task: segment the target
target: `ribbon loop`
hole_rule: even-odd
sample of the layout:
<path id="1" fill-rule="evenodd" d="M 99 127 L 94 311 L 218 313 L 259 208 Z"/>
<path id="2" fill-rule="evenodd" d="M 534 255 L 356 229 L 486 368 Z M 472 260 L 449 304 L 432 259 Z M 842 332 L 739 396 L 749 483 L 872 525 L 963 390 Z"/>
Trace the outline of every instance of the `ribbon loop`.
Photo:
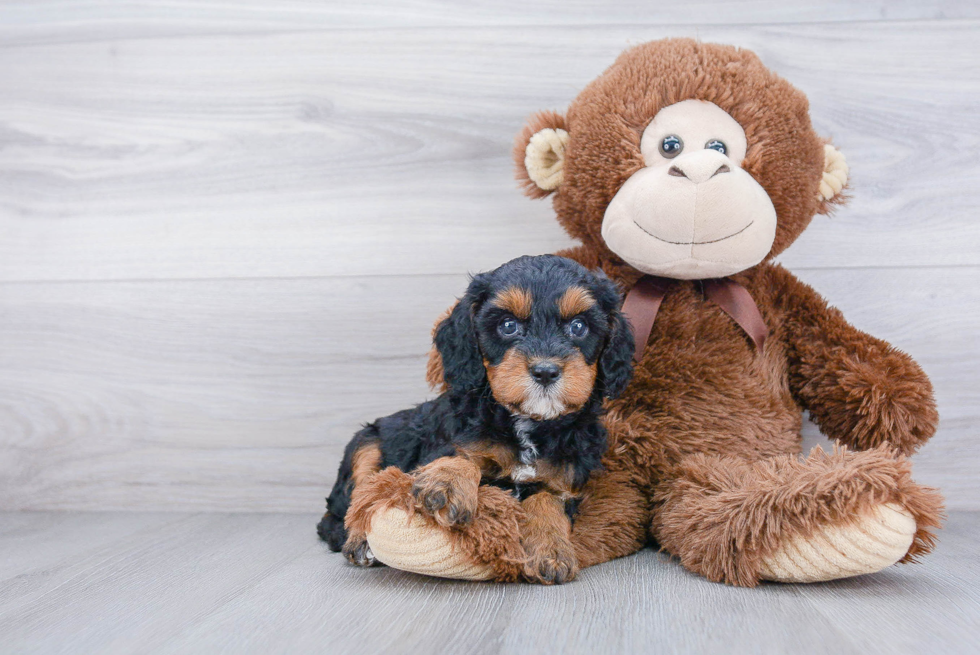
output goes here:
<path id="1" fill-rule="evenodd" d="M 635 342 L 634 361 L 639 362 L 641 358 L 661 304 L 673 281 L 668 279 L 649 275 L 644 275 L 634 286 L 627 295 L 622 307 L 622 312 L 630 323 L 633 329 Z"/>
<path id="2" fill-rule="evenodd" d="M 727 278 L 704 280 L 705 296 L 717 305 L 736 322 L 753 341 L 758 352 L 762 352 L 766 338 L 768 334 L 768 329 L 757 305 L 751 295 L 745 287 Z"/>
<path id="3" fill-rule="evenodd" d="M 768 333 L 768 329 L 757 305 L 751 295 L 745 287 L 728 278 L 718 278 L 702 280 L 706 298 L 717 305 L 736 322 L 745 333 L 751 338 L 758 352 L 762 352 Z M 633 327 L 635 343 L 634 360 L 638 363 L 641 359 L 661 305 L 667 293 L 676 281 L 671 279 L 648 275 L 644 275 L 627 294 L 622 311 Z"/>

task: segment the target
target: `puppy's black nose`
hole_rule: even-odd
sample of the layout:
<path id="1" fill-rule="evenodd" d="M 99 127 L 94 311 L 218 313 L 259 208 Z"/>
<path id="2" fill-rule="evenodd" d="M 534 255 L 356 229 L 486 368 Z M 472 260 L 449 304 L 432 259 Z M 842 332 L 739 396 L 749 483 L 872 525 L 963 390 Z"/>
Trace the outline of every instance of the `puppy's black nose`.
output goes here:
<path id="1" fill-rule="evenodd" d="M 550 362 L 540 362 L 533 365 L 529 368 L 529 372 L 536 382 L 546 387 L 557 381 L 561 374 L 561 369 L 557 364 Z"/>

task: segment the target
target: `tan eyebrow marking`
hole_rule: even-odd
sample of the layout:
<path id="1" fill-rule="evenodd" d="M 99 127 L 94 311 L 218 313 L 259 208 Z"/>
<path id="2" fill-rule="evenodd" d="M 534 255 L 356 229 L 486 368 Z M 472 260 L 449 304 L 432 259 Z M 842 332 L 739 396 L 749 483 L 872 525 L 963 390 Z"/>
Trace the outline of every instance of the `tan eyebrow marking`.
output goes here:
<path id="1" fill-rule="evenodd" d="M 498 293 L 493 299 L 492 304 L 511 313 L 516 317 L 522 319 L 526 319 L 530 317 L 533 305 L 533 298 L 530 292 L 524 289 L 512 286 Z"/>
<path id="2" fill-rule="evenodd" d="M 569 318 L 586 311 L 595 305 L 595 300 L 590 292 L 586 288 L 576 286 L 568 288 L 558 301 L 558 308 L 563 318 Z"/>

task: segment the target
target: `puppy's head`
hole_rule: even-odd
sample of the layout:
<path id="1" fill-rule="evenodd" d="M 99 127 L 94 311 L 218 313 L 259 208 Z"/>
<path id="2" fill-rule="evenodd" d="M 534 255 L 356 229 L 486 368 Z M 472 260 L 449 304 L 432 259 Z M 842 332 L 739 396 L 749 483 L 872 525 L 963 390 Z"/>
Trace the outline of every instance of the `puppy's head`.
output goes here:
<path id="1" fill-rule="evenodd" d="M 632 373 L 633 337 L 628 323 L 620 312 L 621 296 L 615 285 L 600 272 L 594 273 L 568 259 L 550 255 L 518 258 L 491 272 L 475 276 L 462 299 L 436 330 L 435 343 L 442 360 L 445 381 L 453 393 L 489 386 L 496 400 L 515 414 L 546 420 L 581 409 L 593 397 L 613 398 L 623 391 Z"/>

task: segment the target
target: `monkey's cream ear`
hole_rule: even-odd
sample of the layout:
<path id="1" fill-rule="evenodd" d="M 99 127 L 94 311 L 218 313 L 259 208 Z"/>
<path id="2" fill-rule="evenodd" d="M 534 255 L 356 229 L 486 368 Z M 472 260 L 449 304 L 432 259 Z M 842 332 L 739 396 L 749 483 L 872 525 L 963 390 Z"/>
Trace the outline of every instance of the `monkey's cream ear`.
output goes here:
<path id="1" fill-rule="evenodd" d="M 517 178 L 522 184 L 527 195 L 538 198 L 544 197 L 556 190 L 563 183 L 565 155 L 569 134 L 566 129 L 564 117 L 554 112 L 541 112 L 533 117 L 515 142 L 514 155 L 517 172 Z"/>
<path id="2" fill-rule="evenodd" d="M 528 177 L 541 189 L 545 191 L 552 191 L 558 188 L 563 180 L 564 155 L 569 136 L 565 130 L 546 128 L 534 134 L 530 140 L 525 150 L 524 164 Z"/>
<path id="3" fill-rule="evenodd" d="M 848 180 L 849 168 L 843 154 L 830 144 L 824 144 L 824 170 L 819 187 L 818 197 L 821 201 L 830 202 L 840 195 Z"/>

